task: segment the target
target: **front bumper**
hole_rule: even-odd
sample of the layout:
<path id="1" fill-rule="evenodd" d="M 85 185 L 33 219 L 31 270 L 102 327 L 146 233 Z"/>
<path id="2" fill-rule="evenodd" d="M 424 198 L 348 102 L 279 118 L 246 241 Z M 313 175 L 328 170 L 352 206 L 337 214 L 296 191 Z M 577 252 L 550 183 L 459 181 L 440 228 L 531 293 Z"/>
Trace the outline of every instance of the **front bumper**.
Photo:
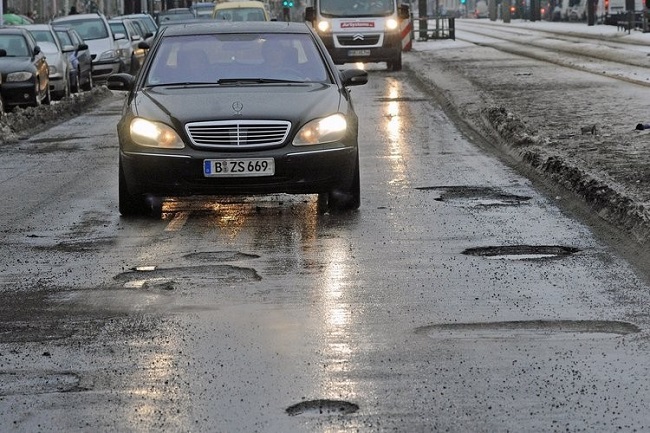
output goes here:
<path id="1" fill-rule="evenodd" d="M 35 91 L 36 93 L 35 83 L 32 81 L 23 81 L 21 82 L 5 82 L 0 87 L 4 105 L 9 107 L 16 106 L 26 106 L 33 105 L 36 100 Z"/>
<path id="2" fill-rule="evenodd" d="M 292 148 L 287 150 L 277 149 L 251 154 L 202 152 L 191 156 L 171 154 L 120 151 L 120 158 L 128 189 L 131 194 L 149 194 L 161 196 L 218 195 L 266 194 L 277 193 L 304 194 L 325 192 L 348 187 L 352 180 L 358 159 L 356 147 L 339 145 L 326 148 L 310 150 Z M 267 158 L 272 156 L 275 161 L 275 175 L 260 177 L 211 178 L 203 176 L 203 163 L 205 159 L 236 158 Z"/>
<path id="3" fill-rule="evenodd" d="M 104 61 L 99 62 L 93 61 L 92 66 L 92 72 L 93 80 L 98 83 L 103 82 L 111 75 L 120 72 L 122 67 L 122 62 L 118 59 L 108 62 Z"/>

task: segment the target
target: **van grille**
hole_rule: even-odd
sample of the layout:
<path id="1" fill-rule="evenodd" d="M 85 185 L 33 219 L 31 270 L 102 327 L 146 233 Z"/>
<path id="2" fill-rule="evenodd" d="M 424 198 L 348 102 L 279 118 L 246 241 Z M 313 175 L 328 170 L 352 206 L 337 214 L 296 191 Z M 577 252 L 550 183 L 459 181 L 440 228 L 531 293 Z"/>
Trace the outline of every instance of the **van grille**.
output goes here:
<path id="1" fill-rule="evenodd" d="M 375 46 L 379 44 L 381 36 L 376 34 L 364 34 L 362 38 L 358 35 L 338 35 L 337 37 L 338 41 L 341 46 Z"/>
<path id="2" fill-rule="evenodd" d="M 185 126 L 190 138 L 195 146 L 201 148 L 228 149 L 268 148 L 280 145 L 286 140 L 291 124 L 285 121 L 272 121 L 239 120 L 235 121 L 218 121 L 190 123 Z"/>

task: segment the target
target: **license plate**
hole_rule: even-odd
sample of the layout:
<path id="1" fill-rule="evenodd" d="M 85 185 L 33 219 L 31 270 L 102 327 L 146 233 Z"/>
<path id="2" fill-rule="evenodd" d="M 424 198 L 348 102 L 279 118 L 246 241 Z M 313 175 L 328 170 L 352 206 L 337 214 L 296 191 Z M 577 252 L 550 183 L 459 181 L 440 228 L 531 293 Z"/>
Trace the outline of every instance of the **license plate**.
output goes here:
<path id="1" fill-rule="evenodd" d="M 204 177 L 240 177 L 245 176 L 249 177 L 258 176 L 271 176 L 275 174 L 274 158 L 249 158 L 247 159 L 216 159 L 204 160 Z"/>
<path id="2" fill-rule="evenodd" d="M 357 56 L 370 56 L 370 50 L 368 49 L 358 49 L 356 50 L 349 50 L 348 52 L 348 56 L 354 57 Z"/>

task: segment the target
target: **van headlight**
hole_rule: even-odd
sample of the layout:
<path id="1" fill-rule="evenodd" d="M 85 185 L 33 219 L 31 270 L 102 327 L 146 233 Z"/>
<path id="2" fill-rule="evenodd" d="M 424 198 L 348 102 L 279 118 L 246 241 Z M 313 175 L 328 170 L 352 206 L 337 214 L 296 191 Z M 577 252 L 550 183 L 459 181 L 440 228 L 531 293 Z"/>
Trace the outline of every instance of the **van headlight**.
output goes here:
<path id="1" fill-rule="evenodd" d="M 399 25 L 398 21 L 392 18 L 388 18 L 390 19 L 387 19 L 385 25 L 387 30 L 392 31 L 392 30 L 396 30 L 399 26 Z"/>
<path id="2" fill-rule="evenodd" d="M 181 149 L 186 147 L 174 129 L 165 124 L 151 121 L 141 118 L 134 118 L 130 124 L 130 134 L 131 138 L 136 144 L 147 147 L 151 147 L 171 149 Z"/>
<path id="3" fill-rule="evenodd" d="M 318 22 L 317 25 L 318 30 L 322 33 L 327 33 L 331 31 L 331 25 L 329 21 L 326 20 L 322 20 Z"/>
<path id="4" fill-rule="evenodd" d="M 299 131 L 293 141 L 293 145 L 298 146 L 302 146 L 319 144 L 337 141 L 343 139 L 347 130 L 347 122 L 344 115 L 338 113 L 325 118 L 313 120 L 304 125 Z"/>

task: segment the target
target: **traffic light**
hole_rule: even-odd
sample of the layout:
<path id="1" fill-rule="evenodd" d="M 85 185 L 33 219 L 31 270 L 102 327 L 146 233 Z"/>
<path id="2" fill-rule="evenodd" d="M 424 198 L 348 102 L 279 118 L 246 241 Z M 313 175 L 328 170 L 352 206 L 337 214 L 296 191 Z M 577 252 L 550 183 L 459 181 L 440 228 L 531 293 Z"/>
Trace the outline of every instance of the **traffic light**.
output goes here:
<path id="1" fill-rule="evenodd" d="M 462 4 L 466 4 L 466 0 L 460 0 L 461 5 Z M 650 1 L 650 0 L 646 0 L 649 1 Z"/>
<path id="2" fill-rule="evenodd" d="M 608 14 L 609 10 L 609 0 L 604 0 L 604 6 L 605 14 Z"/>
<path id="3" fill-rule="evenodd" d="M 294 4 L 293 0 L 284 0 L 283 3 L 283 7 L 293 8 Z"/>

